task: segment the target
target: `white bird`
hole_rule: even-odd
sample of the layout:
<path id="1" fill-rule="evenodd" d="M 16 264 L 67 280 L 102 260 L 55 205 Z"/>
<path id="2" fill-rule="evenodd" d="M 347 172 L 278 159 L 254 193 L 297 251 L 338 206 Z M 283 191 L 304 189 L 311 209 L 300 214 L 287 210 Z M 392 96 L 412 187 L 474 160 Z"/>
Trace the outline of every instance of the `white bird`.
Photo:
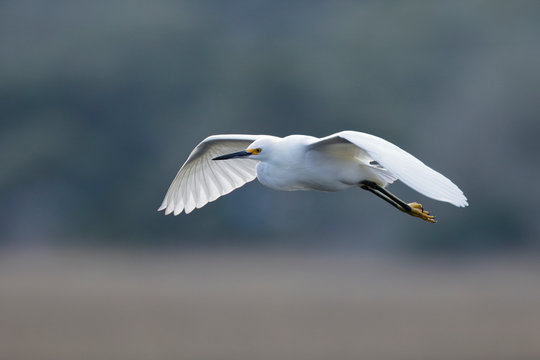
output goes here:
<path id="1" fill-rule="evenodd" d="M 461 207 L 468 206 L 467 199 L 459 188 L 447 178 L 397 146 L 377 136 L 355 131 L 343 131 L 323 138 L 301 135 L 292 135 L 283 138 L 265 135 L 244 135 L 232 134 L 211 136 L 202 141 L 192 152 L 173 180 L 158 211 L 165 210 L 166 215 L 173 213 L 178 216 L 184 210 L 187 214 L 257 178 L 263 185 L 276 190 L 292 191 L 297 190 L 337 191 L 357 187 L 370 191 L 403 212 L 430 222 L 437 222 L 418 202 L 406 203 L 384 188 L 398 179 L 425 196 Z"/>

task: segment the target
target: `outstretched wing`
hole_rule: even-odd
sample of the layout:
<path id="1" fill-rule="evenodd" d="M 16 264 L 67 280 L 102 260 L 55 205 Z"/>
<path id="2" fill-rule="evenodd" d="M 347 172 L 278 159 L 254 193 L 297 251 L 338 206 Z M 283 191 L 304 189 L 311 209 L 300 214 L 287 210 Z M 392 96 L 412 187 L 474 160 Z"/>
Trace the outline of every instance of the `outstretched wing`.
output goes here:
<path id="1" fill-rule="evenodd" d="M 225 161 L 212 161 L 212 158 L 222 155 L 243 150 L 261 135 L 246 135 L 228 134 L 210 136 L 197 145 L 179 171 L 170 186 L 158 211 L 165 210 L 166 215 L 173 213 L 178 216 L 184 209 L 187 215 L 196 208 L 200 208 L 210 202 L 255 179 L 257 162 L 249 159 L 233 159 Z"/>
<path id="2" fill-rule="evenodd" d="M 468 205 L 467 199 L 459 188 L 454 183 L 444 176 L 426 165 L 418 159 L 395 145 L 379 137 L 365 133 L 353 131 L 343 131 L 321 139 L 310 145 L 313 148 L 322 147 L 334 144 L 350 144 L 359 148 L 365 152 L 373 160 L 377 162 L 411 188 L 427 196 L 437 200 L 448 202 L 459 207 L 463 207 Z"/>

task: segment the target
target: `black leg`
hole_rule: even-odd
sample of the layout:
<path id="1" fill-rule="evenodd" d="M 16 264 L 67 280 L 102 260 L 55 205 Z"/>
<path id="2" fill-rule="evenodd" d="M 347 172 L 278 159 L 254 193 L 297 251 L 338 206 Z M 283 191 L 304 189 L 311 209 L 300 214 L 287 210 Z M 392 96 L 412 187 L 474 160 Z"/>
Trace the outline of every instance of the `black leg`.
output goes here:
<path id="1" fill-rule="evenodd" d="M 363 181 L 360 185 L 361 189 L 367 190 L 373 193 L 388 202 L 395 207 L 402 211 L 410 213 L 411 211 L 411 207 L 392 193 L 375 183 L 370 181 Z"/>
<path id="2" fill-rule="evenodd" d="M 363 181 L 358 185 L 363 189 L 369 191 L 387 202 L 399 210 L 404 212 L 412 216 L 418 217 L 429 222 L 436 222 L 435 218 L 429 214 L 429 212 L 425 211 L 421 205 L 415 202 L 408 204 L 403 201 L 393 194 L 387 190 L 375 183 L 370 181 Z"/>
<path id="3" fill-rule="evenodd" d="M 384 194 L 369 186 L 365 185 L 361 185 L 360 187 L 365 190 L 369 191 L 387 202 L 398 209 L 402 211 L 404 211 L 404 208 L 393 200 Z"/>

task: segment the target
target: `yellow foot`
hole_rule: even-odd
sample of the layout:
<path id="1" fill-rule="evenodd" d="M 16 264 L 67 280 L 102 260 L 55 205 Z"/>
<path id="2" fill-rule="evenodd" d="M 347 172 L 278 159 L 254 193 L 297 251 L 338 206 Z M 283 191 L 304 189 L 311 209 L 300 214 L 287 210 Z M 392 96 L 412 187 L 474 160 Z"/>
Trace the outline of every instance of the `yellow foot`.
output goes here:
<path id="1" fill-rule="evenodd" d="M 414 202 L 407 204 L 410 206 L 411 210 L 410 215 L 413 216 L 418 217 L 426 221 L 433 223 L 437 222 L 434 216 L 430 215 L 429 216 L 429 212 L 424 210 L 421 204 Z"/>

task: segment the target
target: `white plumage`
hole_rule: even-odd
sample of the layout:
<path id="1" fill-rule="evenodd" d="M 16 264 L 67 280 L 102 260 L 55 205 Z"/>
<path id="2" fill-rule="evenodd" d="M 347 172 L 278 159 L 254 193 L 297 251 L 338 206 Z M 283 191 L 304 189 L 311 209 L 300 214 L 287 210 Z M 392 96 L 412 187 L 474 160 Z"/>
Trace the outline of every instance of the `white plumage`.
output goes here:
<path id="1" fill-rule="evenodd" d="M 468 205 L 467 199 L 459 188 L 454 183 L 444 176 L 426 165 L 418 159 L 395 145 L 379 137 L 360 132 L 350 131 L 344 131 L 327 137 L 331 138 L 339 137 L 363 149 L 376 161 L 396 176 L 400 180 L 411 188 L 424 195 L 434 199 L 450 203 L 459 207 L 464 207 Z"/>
<path id="2" fill-rule="evenodd" d="M 184 209 L 187 214 L 195 209 L 203 206 L 255 179 L 257 175 L 256 170 L 257 163 L 249 159 L 236 159 L 230 162 L 211 161 L 213 157 L 245 149 L 260 136 L 254 135 L 232 135 L 213 135 L 203 140 L 191 153 L 186 161 L 180 169 L 170 186 L 161 206 L 158 211 L 165 210 L 166 216 L 174 211 L 174 215 L 179 215 Z"/>
<path id="3" fill-rule="evenodd" d="M 447 178 L 397 146 L 379 137 L 360 132 L 350 131 L 343 131 L 320 139 L 303 135 L 294 135 L 283 138 L 264 135 L 214 135 L 203 140 L 192 152 L 175 177 L 159 209 L 177 215 L 183 211 L 189 213 L 249 182 L 257 177 L 262 184 L 277 190 L 311 190 L 336 191 L 359 186 L 376 194 L 401 210 L 430 221 L 420 205 L 415 203 L 409 204 L 414 208 L 420 207 L 420 215 L 413 210 L 383 187 L 399 179 L 415 190 L 431 198 L 447 202 L 459 207 L 468 206 L 467 200 L 462 191 Z"/>

